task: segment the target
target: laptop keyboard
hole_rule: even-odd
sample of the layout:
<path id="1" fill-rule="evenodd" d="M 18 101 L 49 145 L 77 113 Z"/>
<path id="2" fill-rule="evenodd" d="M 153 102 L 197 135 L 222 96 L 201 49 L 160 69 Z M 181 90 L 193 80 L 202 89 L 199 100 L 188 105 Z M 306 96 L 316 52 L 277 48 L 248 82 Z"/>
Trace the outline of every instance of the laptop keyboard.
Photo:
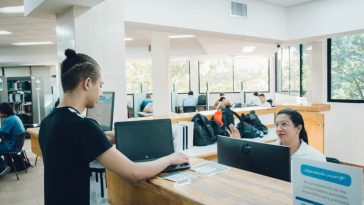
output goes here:
<path id="1" fill-rule="evenodd" d="M 162 171 L 163 172 L 169 172 L 181 170 L 188 169 L 190 168 L 190 164 L 188 163 L 183 163 L 185 164 L 175 165 L 171 165 L 167 167 L 167 168 Z"/>

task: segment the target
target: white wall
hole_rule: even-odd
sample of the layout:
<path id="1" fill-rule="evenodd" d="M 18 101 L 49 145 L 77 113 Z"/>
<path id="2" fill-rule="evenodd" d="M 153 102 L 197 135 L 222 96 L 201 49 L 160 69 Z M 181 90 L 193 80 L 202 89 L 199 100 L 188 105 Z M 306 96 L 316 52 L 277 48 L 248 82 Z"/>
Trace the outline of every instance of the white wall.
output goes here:
<path id="1" fill-rule="evenodd" d="M 364 5 L 364 0 L 320 0 L 290 8 L 288 10 L 287 23 L 288 39 L 296 39 L 307 38 L 317 36 L 323 36 L 331 34 L 360 30 L 364 30 L 364 11 L 363 13 Z"/>
<path id="2" fill-rule="evenodd" d="M 56 46 L 54 45 L 46 45 L 44 46 L 21 46 L 17 47 L 13 46 L 11 47 L 0 47 L 0 66 L 16 65 L 17 66 L 24 64 L 27 65 L 57 65 L 57 61 Z"/>
<path id="3" fill-rule="evenodd" d="M 124 13 L 125 21 L 142 23 L 172 27 L 185 28 L 196 30 L 207 31 L 257 37 L 272 39 L 284 40 L 287 38 L 286 31 L 286 8 L 276 6 L 259 1 L 249 0 L 243 0 L 248 6 L 248 18 L 238 18 L 230 16 L 230 0 L 182 0 L 129 0 L 124 0 Z"/>

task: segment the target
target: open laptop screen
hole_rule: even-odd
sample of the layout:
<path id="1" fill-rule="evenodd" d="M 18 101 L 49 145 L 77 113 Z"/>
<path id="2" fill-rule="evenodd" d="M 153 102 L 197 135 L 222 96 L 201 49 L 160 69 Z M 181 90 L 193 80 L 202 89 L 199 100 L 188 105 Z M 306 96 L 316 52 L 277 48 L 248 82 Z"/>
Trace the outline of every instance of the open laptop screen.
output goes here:
<path id="1" fill-rule="evenodd" d="M 115 132 L 116 148 L 133 161 L 146 161 L 159 158 L 170 154 L 174 152 L 173 139 L 172 132 L 171 119 L 157 119 L 155 120 L 127 121 L 115 123 Z"/>

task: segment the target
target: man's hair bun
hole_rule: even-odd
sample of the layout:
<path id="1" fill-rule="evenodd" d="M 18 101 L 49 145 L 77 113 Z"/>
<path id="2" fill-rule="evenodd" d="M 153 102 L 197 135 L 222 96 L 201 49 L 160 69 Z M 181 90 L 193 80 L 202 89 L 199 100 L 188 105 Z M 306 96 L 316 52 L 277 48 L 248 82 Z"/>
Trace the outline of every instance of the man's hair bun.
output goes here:
<path id="1" fill-rule="evenodd" d="M 76 52 L 72 49 L 66 49 L 65 52 L 65 56 L 68 58 L 72 58 L 76 56 Z"/>

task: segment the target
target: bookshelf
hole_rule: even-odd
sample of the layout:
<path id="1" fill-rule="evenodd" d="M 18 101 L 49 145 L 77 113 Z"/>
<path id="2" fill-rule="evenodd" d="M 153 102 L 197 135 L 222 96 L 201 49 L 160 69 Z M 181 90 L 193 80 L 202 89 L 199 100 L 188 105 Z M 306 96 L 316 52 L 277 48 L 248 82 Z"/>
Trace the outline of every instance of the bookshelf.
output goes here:
<path id="1" fill-rule="evenodd" d="M 12 106 L 14 111 L 19 117 L 22 121 L 24 125 L 25 126 L 33 124 L 33 114 L 32 91 L 32 86 L 31 77 L 8 77 L 7 80 L 7 87 L 8 101 Z"/>

